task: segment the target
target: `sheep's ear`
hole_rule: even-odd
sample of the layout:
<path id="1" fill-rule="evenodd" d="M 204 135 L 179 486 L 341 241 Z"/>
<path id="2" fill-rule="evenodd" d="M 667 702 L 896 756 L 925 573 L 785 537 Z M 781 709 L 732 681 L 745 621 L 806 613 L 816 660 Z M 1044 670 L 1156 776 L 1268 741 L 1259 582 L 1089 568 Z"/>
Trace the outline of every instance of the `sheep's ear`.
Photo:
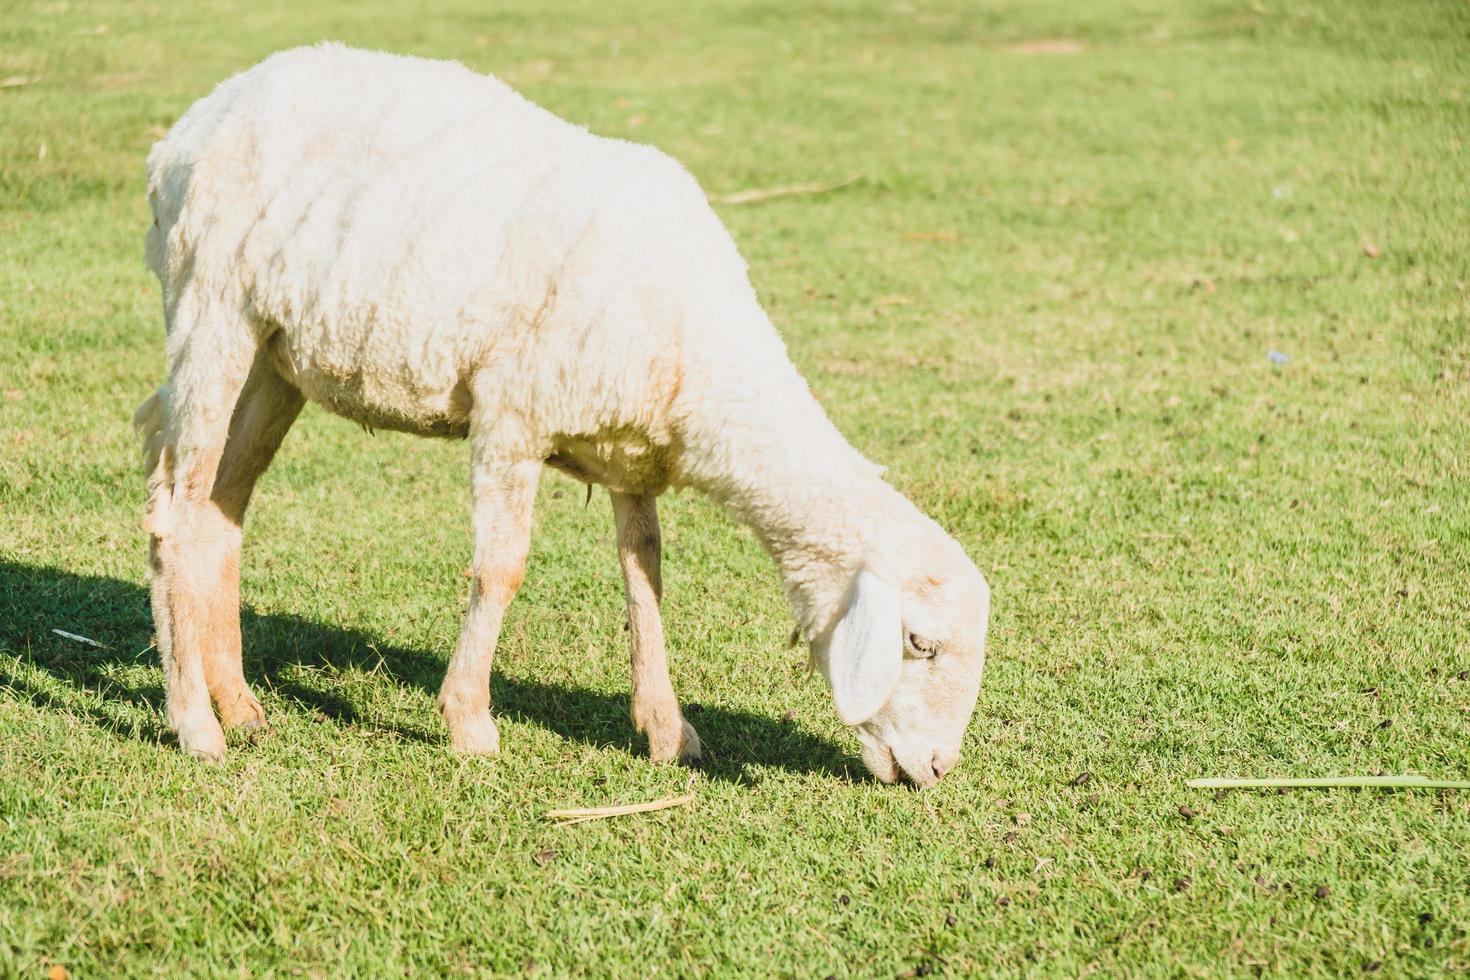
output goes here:
<path id="1" fill-rule="evenodd" d="M 847 598 L 846 609 L 833 629 L 819 662 L 832 690 L 838 716 L 847 726 L 863 723 L 883 707 L 897 683 L 902 669 L 903 650 L 900 602 L 897 588 L 865 567 L 855 577 Z"/>

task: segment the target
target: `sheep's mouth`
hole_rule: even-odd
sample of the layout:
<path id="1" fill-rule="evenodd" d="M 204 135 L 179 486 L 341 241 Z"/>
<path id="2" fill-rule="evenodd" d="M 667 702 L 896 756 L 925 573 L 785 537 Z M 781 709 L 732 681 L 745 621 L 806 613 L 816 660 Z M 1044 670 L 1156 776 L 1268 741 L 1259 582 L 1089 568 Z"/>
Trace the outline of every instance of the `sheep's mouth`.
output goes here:
<path id="1" fill-rule="evenodd" d="M 890 783 L 899 782 L 912 785 L 912 779 L 910 775 L 900 764 L 891 748 L 885 747 L 885 752 L 890 778 L 886 781 Z"/>
<path id="2" fill-rule="evenodd" d="M 900 762 L 891 747 L 884 745 L 864 758 L 876 779 L 887 784 L 901 783 L 916 789 L 923 789 L 931 786 L 938 780 L 932 771 L 916 774 Z"/>
<path id="3" fill-rule="evenodd" d="M 932 786 L 938 780 L 931 772 L 925 779 L 916 776 L 895 759 L 895 766 L 899 773 L 899 777 L 902 782 L 916 789 L 923 789 Z"/>
<path id="4" fill-rule="evenodd" d="M 864 763 L 875 779 L 886 784 L 903 784 L 915 789 L 923 789 L 933 784 L 936 780 L 931 773 L 927 779 L 916 776 L 899 761 L 891 748 L 885 745 L 864 751 Z"/>
<path id="5" fill-rule="evenodd" d="M 915 773 L 899 760 L 893 748 L 884 737 L 884 733 L 870 731 L 860 725 L 858 732 L 862 748 L 861 757 L 866 767 L 875 779 L 886 784 L 903 783 L 915 788 L 925 788 L 934 784 L 938 780 L 931 769 Z"/>
<path id="6" fill-rule="evenodd" d="M 891 784 L 898 782 L 906 776 L 890 748 L 880 743 L 875 745 L 864 740 L 861 756 L 866 768 L 873 777 L 882 783 Z"/>

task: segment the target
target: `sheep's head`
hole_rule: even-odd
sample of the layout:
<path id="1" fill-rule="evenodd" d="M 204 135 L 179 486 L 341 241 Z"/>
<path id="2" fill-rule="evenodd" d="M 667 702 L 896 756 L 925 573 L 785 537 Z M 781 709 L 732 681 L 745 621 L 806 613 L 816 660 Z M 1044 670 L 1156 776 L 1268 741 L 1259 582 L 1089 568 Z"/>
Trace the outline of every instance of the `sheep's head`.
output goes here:
<path id="1" fill-rule="evenodd" d="M 984 578 L 952 538 L 931 525 L 896 568 L 872 562 L 855 572 L 834 624 L 811 644 L 815 660 L 830 684 L 839 718 L 856 728 L 865 765 L 880 781 L 893 782 L 902 777 L 920 786 L 931 785 L 958 763 L 961 741 L 976 704 L 984 660 L 984 647 L 989 614 L 989 588 Z"/>

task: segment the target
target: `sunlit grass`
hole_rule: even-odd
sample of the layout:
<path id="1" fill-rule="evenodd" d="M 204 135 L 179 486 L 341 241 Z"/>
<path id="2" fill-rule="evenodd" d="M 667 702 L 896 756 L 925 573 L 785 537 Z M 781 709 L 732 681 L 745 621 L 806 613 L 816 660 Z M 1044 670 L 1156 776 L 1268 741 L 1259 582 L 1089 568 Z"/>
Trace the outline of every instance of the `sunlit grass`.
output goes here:
<path id="1" fill-rule="evenodd" d="M 13 2 L 0 16 L 0 974 L 176 974 L 897 975 L 905 971 L 1147 974 L 1433 974 L 1470 965 L 1470 796 L 1462 791 L 1221 793 L 1184 786 L 1194 777 L 1407 774 L 1462 781 L 1470 772 L 1470 199 L 1470 15 L 1453 3 L 1094 2 L 731 4 L 258 3 Z M 180 758 L 165 730 L 146 598 L 137 451 L 127 419 L 163 373 L 158 289 L 142 265 L 142 159 L 154 138 L 212 84 L 278 48 L 323 38 L 467 61 L 593 130 L 651 142 L 680 157 L 713 193 L 860 178 L 831 192 L 719 207 L 812 388 L 845 432 L 970 549 L 996 590 L 991 661 L 961 768 L 926 794 L 868 782 L 821 686 L 784 642 L 789 623 L 773 568 L 749 535 L 696 496 L 664 499 L 668 627 L 676 687 L 712 756 L 686 806 L 558 829 L 543 814 L 681 796 L 688 774 L 650 765 L 630 725 L 621 593 L 606 499 L 554 475 L 543 481 L 530 575 L 507 621 L 493 689 L 505 756 L 462 763 L 448 751 L 433 702 L 468 585 L 465 447 L 378 435 L 308 408 L 256 496 L 244 568 L 246 668 L 273 722 L 213 770 Z M 56 636 L 57 627 L 108 644 L 106 652 Z"/>

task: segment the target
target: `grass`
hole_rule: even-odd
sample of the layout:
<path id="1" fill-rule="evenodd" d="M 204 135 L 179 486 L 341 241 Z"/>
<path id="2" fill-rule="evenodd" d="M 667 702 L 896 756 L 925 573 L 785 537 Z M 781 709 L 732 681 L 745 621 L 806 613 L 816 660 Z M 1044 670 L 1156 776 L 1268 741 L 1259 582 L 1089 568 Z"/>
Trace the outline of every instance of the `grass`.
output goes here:
<path id="1" fill-rule="evenodd" d="M 1470 795 L 1460 791 L 1215 793 L 1185 787 L 1190 777 L 1405 773 L 1464 780 L 1470 770 L 1470 207 L 1470 7 L 1440 2 L 877 2 L 437 4 L 8 2 L 1 20 L 0 103 L 0 975 L 146 975 L 705 975 L 1132 974 L 1423 975 L 1470 968 Z M 995 586 L 991 660 L 960 770 L 927 793 L 867 781 L 818 681 L 805 680 L 773 569 L 748 534 L 692 495 L 664 500 L 674 682 L 712 754 L 686 807 L 557 829 L 543 811 L 637 802 L 684 793 L 686 773 L 648 764 L 630 725 L 620 590 L 606 499 L 554 475 L 544 480 L 529 579 L 507 622 L 493 685 L 505 756 L 461 763 L 447 749 L 433 701 L 468 586 L 464 445 L 377 435 L 308 408 L 256 498 L 244 564 L 246 669 L 273 721 L 215 769 L 180 758 L 164 728 L 144 580 L 140 479 L 128 416 L 162 375 L 158 290 L 141 263 L 145 150 L 195 97 L 272 50 L 322 38 L 464 60 L 590 128 L 661 145 L 715 192 L 862 176 L 832 193 L 720 207 L 795 358 L 842 429 L 965 544 Z M 54 627 L 99 639 L 105 652 L 54 636 Z"/>

